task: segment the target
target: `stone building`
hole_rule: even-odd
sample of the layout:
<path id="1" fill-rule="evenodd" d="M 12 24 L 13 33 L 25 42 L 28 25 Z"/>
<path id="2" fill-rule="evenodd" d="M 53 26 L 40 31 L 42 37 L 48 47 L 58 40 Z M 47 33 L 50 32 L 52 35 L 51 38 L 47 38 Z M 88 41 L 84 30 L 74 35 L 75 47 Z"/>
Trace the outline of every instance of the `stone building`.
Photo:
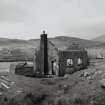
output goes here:
<path id="1" fill-rule="evenodd" d="M 67 50 L 60 50 L 57 48 L 56 47 L 52 42 L 48 40 L 47 35 L 47 33 L 46 35 L 44 31 L 43 34 L 41 36 L 40 40 L 40 44 L 37 50 L 36 51 L 34 58 L 34 69 L 35 75 L 40 76 L 51 75 L 64 76 L 64 74 L 68 73 L 72 73 L 78 70 L 82 69 L 86 67 L 88 63 L 88 59 L 87 52 L 85 49 L 79 47 L 79 45 L 74 43 L 74 44 L 70 46 Z"/>

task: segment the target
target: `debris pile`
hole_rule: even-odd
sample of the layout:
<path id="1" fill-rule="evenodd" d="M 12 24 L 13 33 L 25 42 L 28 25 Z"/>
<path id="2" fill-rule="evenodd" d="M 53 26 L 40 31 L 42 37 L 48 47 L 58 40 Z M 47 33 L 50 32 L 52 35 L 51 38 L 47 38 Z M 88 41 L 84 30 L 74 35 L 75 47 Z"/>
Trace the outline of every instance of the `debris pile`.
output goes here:
<path id="1" fill-rule="evenodd" d="M 5 76 L 0 76 L 0 95 L 2 95 L 3 91 L 10 89 L 10 88 L 16 83 L 10 80 L 10 79 Z"/>
<path id="2" fill-rule="evenodd" d="M 103 73 L 103 71 L 101 70 L 95 70 L 97 69 L 91 70 L 92 69 L 88 70 L 87 70 L 83 72 L 78 76 L 81 77 L 89 79 L 93 79 L 98 75 L 104 74 Z"/>
<path id="3" fill-rule="evenodd" d="M 99 81 L 102 88 L 105 88 L 105 79 L 103 79 Z"/>

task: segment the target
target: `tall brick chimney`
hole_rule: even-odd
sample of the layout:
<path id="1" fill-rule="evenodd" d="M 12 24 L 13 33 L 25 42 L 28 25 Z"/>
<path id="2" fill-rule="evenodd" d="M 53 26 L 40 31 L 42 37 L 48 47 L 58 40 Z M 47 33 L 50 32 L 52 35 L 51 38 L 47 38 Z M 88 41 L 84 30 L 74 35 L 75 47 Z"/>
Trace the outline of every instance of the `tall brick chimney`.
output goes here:
<path id="1" fill-rule="evenodd" d="M 40 38 L 41 36 L 40 41 L 40 64 L 41 62 L 40 67 L 40 71 L 41 71 L 43 75 L 48 75 L 48 50 L 47 39 L 47 35 L 44 30 L 42 35 L 41 33 L 41 35 Z"/>

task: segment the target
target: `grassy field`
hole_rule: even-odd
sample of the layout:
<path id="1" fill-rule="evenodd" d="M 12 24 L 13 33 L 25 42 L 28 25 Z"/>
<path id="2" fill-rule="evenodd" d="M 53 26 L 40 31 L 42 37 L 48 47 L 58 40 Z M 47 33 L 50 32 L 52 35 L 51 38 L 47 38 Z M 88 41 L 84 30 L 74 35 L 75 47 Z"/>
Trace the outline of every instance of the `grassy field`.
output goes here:
<path id="1" fill-rule="evenodd" d="M 52 78 L 33 78 L 21 76 L 10 73 L 5 77 L 7 78 L 15 84 L 10 85 L 9 83 L 10 88 L 8 89 L 0 89 L 0 94 L 2 91 L 2 95 L 0 95 L 0 105 L 105 105 L 105 89 L 101 87 L 101 85 L 99 81 L 104 78 L 105 78 L 105 60 L 93 60 L 90 65 L 87 69 L 76 72 L 71 75 L 65 75 L 65 77 L 59 77 L 61 78 L 56 77 Z M 2 81 L 0 78 L 0 82 Z"/>

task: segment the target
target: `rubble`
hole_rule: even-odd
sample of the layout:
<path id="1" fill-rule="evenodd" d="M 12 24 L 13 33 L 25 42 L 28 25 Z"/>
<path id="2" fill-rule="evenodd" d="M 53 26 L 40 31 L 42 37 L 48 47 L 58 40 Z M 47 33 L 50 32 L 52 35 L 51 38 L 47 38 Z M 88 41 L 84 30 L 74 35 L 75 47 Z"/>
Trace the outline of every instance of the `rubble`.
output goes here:
<path id="1" fill-rule="evenodd" d="M 105 88 L 105 79 L 103 79 L 99 81 L 102 88 Z"/>
<path id="2" fill-rule="evenodd" d="M 0 96 L 4 95 L 2 94 L 4 93 L 0 92 Z"/>
<path id="3" fill-rule="evenodd" d="M 70 76 L 70 74 L 66 74 L 65 73 L 64 78 L 69 78 Z"/>
<path id="4" fill-rule="evenodd" d="M 2 95 L 4 91 L 10 89 L 11 87 L 12 86 L 16 83 L 10 80 L 10 79 L 5 76 L 1 75 L 3 76 L 0 76 L 0 89 L 3 91 L 0 91 L 0 95 Z"/>
<path id="5" fill-rule="evenodd" d="M 4 76 L 1 76 L 0 78 L 5 80 L 9 82 L 11 82 L 9 79 Z"/>
<path id="6" fill-rule="evenodd" d="M 7 89 L 11 88 L 6 84 L 2 82 L 1 81 L 1 86 Z"/>
<path id="7" fill-rule="evenodd" d="M 82 73 L 81 72 L 80 77 L 84 77 L 88 78 L 88 77 L 93 75 L 95 72 L 89 72 L 87 71 Z"/>
<path id="8" fill-rule="evenodd" d="M 16 92 L 17 94 L 24 93 L 23 89 L 18 89 Z"/>
<path id="9" fill-rule="evenodd" d="M 101 70 L 93 69 L 95 70 L 91 69 L 87 70 L 89 69 L 85 70 L 87 71 L 83 71 L 80 75 L 79 73 L 79 77 L 81 77 L 89 79 L 93 79 L 98 75 L 104 74 L 103 73 L 103 71 Z"/>

